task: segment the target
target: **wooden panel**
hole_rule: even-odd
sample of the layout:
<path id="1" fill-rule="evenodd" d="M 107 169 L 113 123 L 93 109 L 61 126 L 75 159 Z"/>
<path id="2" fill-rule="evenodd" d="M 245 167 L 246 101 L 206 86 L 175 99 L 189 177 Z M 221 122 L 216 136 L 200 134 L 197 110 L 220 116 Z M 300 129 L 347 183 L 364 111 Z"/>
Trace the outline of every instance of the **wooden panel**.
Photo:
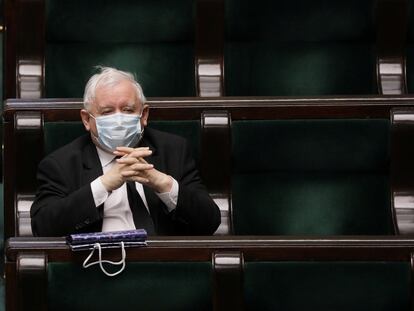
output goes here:
<path id="1" fill-rule="evenodd" d="M 214 304 L 215 310 L 244 310 L 243 303 L 244 305 L 243 296 L 243 258 L 241 253 L 237 251 L 229 252 L 222 251 L 213 253 L 214 281 Z"/>
<path id="2" fill-rule="evenodd" d="M 227 110 L 231 115 L 232 120 L 255 119 L 281 119 L 304 118 L 337 118 L 382 117 L 389 118 L 389 112 L 391 107 L 403 107 L 414 106 L 414 97 L 406 95 L 407 96 L 377 96 L 309 97 L 288 98 L 278 97 L 223 97 L 214 99 L 204 98 L 149 98 L 148 102 L 151 110 L 150 120 L 200 120 L 201 113 L 206 110 Z M 12 99 L 6 101 L 3 115 L 6 121 L 10 121 L 15 111 L 24 110 L 42 111 L 45 121 L 74 120 L 80 120 L 79 111 L 82 107 L 82 99 L 48 99 L 34 100 Z"/>
<path id="3" fill-rule="evenodd" d="M 379 92 L 386 95 L 404 94 L 407 93 L 405 50 L 407 30 L 408 10 L 408 0 L 379 0 L 377 3 L 377 42 L 378 48 L 377 69 Z"/>
<path id="4" fill-rule="evenodd" d="M 329 261 L 339 260 L 348 261 L 364 260 L 369 261 L 409 261 L 414 250 L 414 239 L 409 236 L 333 236 L 316 238 L 312 237 L 298 236 L 283 237 L 279 236 L 217 236 L 199 237 L 186 236 L 182 237 L 152 237 L 147 241 L 149 246 L 141 248 L 129 248 L 127 252 L 127 261 L 145 261 L 149 260 L 172 261 L 210 261 L 214 252 L 225 251 L 238 251 L 242 253 L 245 261 L 268 260 L 274 260 L 283 261 L 287 260 L 306 261 L 310 260 Z M 17 256 L 21 251 L 26 254 L 43 252 L 47 255 L 48 261 L 77 262 L 81 263 L 89 253 L 89 251 L 72 252 L 66 243 L 64 238 L 42 238 L 18 237 L 8 239 L 6 246 L 6 262 L 16 261 Z M 105 250 L 105 256 L 110 260 L 119 259 L 119 250 L 109 250 Z"/>
<path id="5" fill-rule="evenodd" d="M 204 183 L 208 189 L 212 197 L 220 209 L 221 215 L 221 223 L 219 228 L 217 229 L 216 234 L 228 234 L 232 233 L 231 220 L 230 189 L 231 146 L 230 119 L 230 115 L 226 110 L 216 111 L 208 110 L 203 112 L 201 116 L 202 130 L 201 142 L 202 146 L 201 168 L 200 169 Z"/>
<path id="6" fill-rule="evenodd" d="M 393 204 L 398 231 L 402 234 L 414 234 L 414 160 L 414 109 L 412 108 L 396 108 L 391 111 L 392 130 L 391 135 L 391 181 Z"/>
<path id="7" fill-rule="evenodd" d="M 36 253 L 26 254 L 23 252 L 18 255 L 16 263 L 17 277 L 17 284 L 18 310 L 43 311 L 47 310 L 47 297 L 46 293 L 47 279 L 47 259 L 44 253 Z"/>
<path id="8" fill-rule="evenodd" d="M 5 0 L 5 91 L 4 98 L 39 98 L 44 96 L 44 56 L 45 34 L 45 4 L 44 0 Z"/>
<path id="9" fill-rule="evenodd" d="M 5 233 L 6 238 L 18 235 L 18 230 L 16 227 L 19 199 L 27 195 L 34 194 L 36 185 L 36 178 L 37 166 L 43 155 L 43 126 L 42 114 L 38 111 L 18 111 L 13 115 L 14 119 L 5 122 L 4 145 L 6 146 L 4 150 L 4 161 L 8 164 L 4 166 L 4 187 Z"/>
<path id="10" fill-rule="evenodd" d="M 224 0 L 197 0 L 196 36 L 195 41 L 196 49 L 195 62 L 196 84 L 196 92 L 198 96 L 205 97 L 224 96 L 224 66 L 223 62 L 224 56 Z"/>

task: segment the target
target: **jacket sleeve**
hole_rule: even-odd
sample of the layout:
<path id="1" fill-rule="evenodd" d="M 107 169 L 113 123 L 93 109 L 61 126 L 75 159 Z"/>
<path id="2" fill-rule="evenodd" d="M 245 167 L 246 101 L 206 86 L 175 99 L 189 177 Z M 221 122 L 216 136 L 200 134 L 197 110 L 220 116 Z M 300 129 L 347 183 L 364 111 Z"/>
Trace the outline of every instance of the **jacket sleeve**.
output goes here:
<path id="1" fill-rule="evenodd" d="M 65 163 L 65 167 L 61 166 L 58 160 L 50 156 L 40 162 L 37 175 L 38 185 L 38 189 L 35 200 L 31 208 L 32 229 L 34 236 L 61 236 L 80 231 L 101 219 L 100 211 L 95 205 L 90 185 L 89 183 L 76 188 L 79 183 L 79 176 L 80 172 L 75 172 L 67 167 L 69 163 Z"/>
<path id="2" fill-rule="evenodd" d="M 221 220 L 220 211 L 218 207 L 208 193 L 207 189 L 203 184 L 196 168 L 195 162 L 192 158 L 187 143 L 185 143 L 183 149 L 183 153 L 181 157 L 182 177 L 178 180 L 179 186 L 179 191 L 177 205 L 174 216 L 176 220 L 181 223 L 181 226 L 187 234 L 206 235 L 214 233 L 220 224 Z"/>

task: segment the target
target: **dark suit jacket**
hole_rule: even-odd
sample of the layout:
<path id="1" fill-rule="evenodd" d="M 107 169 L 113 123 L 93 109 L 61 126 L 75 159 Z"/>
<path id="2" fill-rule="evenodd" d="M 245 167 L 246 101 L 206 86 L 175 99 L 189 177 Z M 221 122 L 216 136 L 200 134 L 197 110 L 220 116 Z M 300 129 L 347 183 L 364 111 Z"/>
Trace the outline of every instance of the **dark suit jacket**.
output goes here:
<path id="1" fill-rule="evenodd" d="M 101 231 L 103 215 L 103 206 L 95 207 L 90 183 L 99 176 L 103 174 L 98 154 L 89 134 L 78 138 L 69 144 L 50 154 L 40 162 L 37 177 L 39 185 L 35 200 L 31 208 L 32 227 L 34 235 L 41 236 L 62 236 L 77 232 L 86 232 Z M 176 209 L 169 214 L 165 205 L 150 188 L 144 186 L 144 190 L 156 231 L 160 235 L 188 235 L 213 234 L 220 223 L 220 214 L 219 209 L 208 194 L 200 179 L 185 139 L 177 136 L 152 129 L 146 128 L 139 146 L 148 146 L 154 153 L 145 159 L 159 170 L 172 176 L 179 184 L 178 200 Z"/>

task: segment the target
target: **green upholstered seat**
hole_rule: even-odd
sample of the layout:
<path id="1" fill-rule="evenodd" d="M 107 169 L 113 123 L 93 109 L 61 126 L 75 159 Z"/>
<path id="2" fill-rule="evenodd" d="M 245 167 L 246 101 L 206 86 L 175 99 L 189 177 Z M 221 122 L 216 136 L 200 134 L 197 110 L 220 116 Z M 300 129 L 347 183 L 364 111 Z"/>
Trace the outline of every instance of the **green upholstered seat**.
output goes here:
<path id="1" fill-rule="evenodd" d="M 234 234 L 266 235 L 301 234 L 313 235 L 393 234 L 393 227 L 390 203 L 389 168 L 389 137 L 390 125 L 388 120 L 281 120 L 277 121 L 232 121 L 232 197 Z"/>
<path id="2" fill-rule="evenodd" d="M 81 121 L 77 122 L 44 122 L 44 150 L 46 155 L 57 149 L 69 143 L 78 137 L 86 133 L 87 133 Z"/>
<path id="3" fill-rule="evenodd" d="M 293 96 L 361 94 L 369 94 L 376 93 L 376 77 L 375 30 L 374 15 L 375 1 L 344 0 L 334 1 L 325 0 L 309 1 L 305 0 L 283 1 L 257 0 L 227 0 L 226 5 L 226 24 L 225 59 L 226 95 L 245 96 L 267 95 L 272 96 Z"/>
<path id="4" fill-rule="evenodd" d="M 201 125 L 199 121 L 187 120 L 189 121 L 153 121 L 149 120 L 149 127 L 180 136 L 186 138 L 189 143 L 191 148 L 192 154 L 196 162 L 199 162 L 201 157 L 201 143 L 200 139 L 201 135 Z"/>
<path id="5" fill-rule="evenodd" d="M 194 0 L 137 1 L 133 0 L 106 1 L 98 0 L 87 1 L 79 0 L 46 0 L 46 34 L 45 65 L 46 97 L 82 97 L 85 83 L 94 71 L 93 67 L 98 65 L 115 67 L 135 73 L 147 96 L 195 96 L 193 40 L 194 42 Z"/>
<path id="6" fill-rule="evenodd" d="M 49 263 L 48 272 L 48 310 L 52 311 L 79 310 L 97 311 L 116 310 L 150 310 L 165 311 L 200 310 L 212 310 L 212 266 L 210 262 L 127 262 L 125 270 L 119 275 L 115 277 L 107 277 L 97 266 L 84 270 L 80 264 L 66 263 Z"/>
<path id="7" fill-rule="evenodd" d="M 410 267 L 408 262 L 297 262 L 246 262 L 244 269 L 244 295 L 246 310 L 288 310 L 292 311 L 301 310 L 337 311 L 348 310 L 360 311 L 377 310 L 389 311 L 400 310 L 410 310 L 410 286 Z"/>

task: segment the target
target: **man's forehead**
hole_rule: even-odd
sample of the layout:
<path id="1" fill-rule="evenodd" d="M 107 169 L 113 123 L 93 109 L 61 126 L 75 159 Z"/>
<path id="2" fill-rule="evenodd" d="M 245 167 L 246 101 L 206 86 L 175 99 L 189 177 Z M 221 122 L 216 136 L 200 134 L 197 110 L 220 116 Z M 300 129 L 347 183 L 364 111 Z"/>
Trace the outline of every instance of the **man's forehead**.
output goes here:
<path id="1" fill-rule="evenodd" d="M 110 96 L 127 95 L 132 96 L 132 95 L 136 96 L 137 95 L 137 91 L 135 86 L 131 81 L 125 80 L 121 80 L 119 81 L 115 81 L 108 83 L 104 83 L 102 82 L 96 85 L 95 90 L 95 97 Z"/>
<path id="2" fill-rule="evenodd" d="M 131 82 L 127 80 L 122 80 L 117 83 L 113 84 L 102 84 L 96 87 L 95 93 L 95 97 L 93 100 L 93 106 L 98 110 L 106 109 L 111 108 L 116 108 L 129 107 L 133 109 L 137 109 L 141 106 L 140 101 L 135 88 Z"/>

